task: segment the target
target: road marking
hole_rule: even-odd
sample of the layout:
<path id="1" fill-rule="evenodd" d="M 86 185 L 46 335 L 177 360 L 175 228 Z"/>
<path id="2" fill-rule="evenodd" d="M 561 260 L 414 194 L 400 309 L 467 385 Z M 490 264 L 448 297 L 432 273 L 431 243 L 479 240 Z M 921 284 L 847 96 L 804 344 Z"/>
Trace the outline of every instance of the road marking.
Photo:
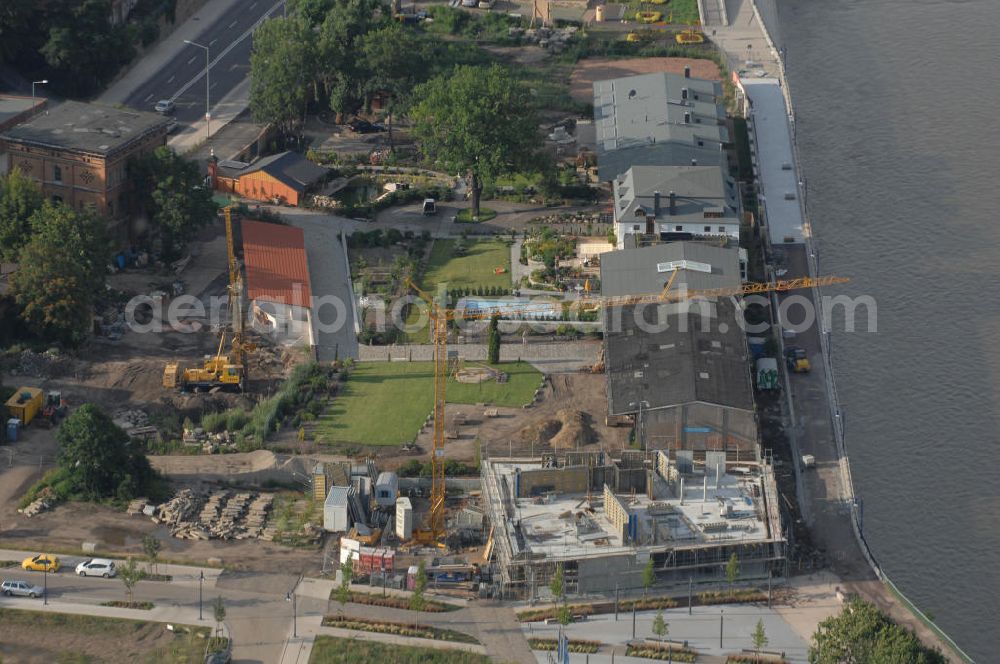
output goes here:
<path id="1" fill-rule="evenodd" d="M 172 75 L 168 81 L 167 80 L 167 84 L 168 84 L 174 81 L 175 78 L 176 77 Z"/>
<path id="2" fill-rule="evenodd" d="M 284 0 L 280 0 L 270 8 L 252 25 L 242 34 L 231 43 L 223 49 L 221 53 L 213 60 L 209 64 L 209 69 L 216 64 L 241 42 L 253 33 L 254 30 L 267 19 L 280 7 L 284 4 Z M 170 99 L 175 101 L 179 97 L 185 93 L 204 75 L 204 69 L 202 72 L 196 75 L 183 85 Z"/>
<path id="3" fill-rule="evenodd" d="M 199 56 L 194 56 L 188 60 L 187 63 L 189 65 L 193 63 L 197 58 Z"/>
<path id="4" fill-rule="evenodd" d="M 234 20 L 228 27 L 227 29 L 231 29 L 233 27 L 237 24 L 238 20 Z"/>
<path id="5" fill-rule="evenodd" d="M 153 98 L 153 94 L 151 92 L 144 100 L 144 102 L 148 102 L 149 101 Z"/>

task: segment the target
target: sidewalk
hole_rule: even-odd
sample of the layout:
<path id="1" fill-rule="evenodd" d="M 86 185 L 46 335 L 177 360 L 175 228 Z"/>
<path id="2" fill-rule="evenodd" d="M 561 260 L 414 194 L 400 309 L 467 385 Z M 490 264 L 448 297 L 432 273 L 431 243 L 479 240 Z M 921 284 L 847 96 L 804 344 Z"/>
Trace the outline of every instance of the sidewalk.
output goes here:
<path id="1" fill-rule="evenodd" d="M 206 132 L 206 121 L 202 119 L 189 126 L 169 138 L 168 145 L 180 154 L 185 154 L 199 149 L 207 145 L 213 147 L 217 156 L 221 159 L 229 159 L 241 150 L 264 129 L 253 124 L 256 129 L 248 141 L 243 135 L 236 137 L 236 143 L 226 142 L 217 146 L 211 146 L 219 133 L 248 107 L 251 80 L 248 75 L 243 81 L 212 107 L 211 129 L 212 135 L 208 138 Z"/>
<path id="2" fill-rule="evenodd" d="M 96 101 L 110 105 L 122 103 L 135 89 L 143 84 L 182 51 L 186 46 L 183 40 L 196 38 L 200 32 L 217 20 L 225 13 L 238 8 L 241 0 L 208 0 L 205 5 L 146 54 L 119 80 L 109 87 Z"/>

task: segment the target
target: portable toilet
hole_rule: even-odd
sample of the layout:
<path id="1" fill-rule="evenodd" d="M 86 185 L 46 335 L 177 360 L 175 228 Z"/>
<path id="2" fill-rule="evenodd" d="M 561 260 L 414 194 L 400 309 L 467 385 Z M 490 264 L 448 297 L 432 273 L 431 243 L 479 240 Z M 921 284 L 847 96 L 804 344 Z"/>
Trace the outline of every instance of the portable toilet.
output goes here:
<path id="1" fill-rule="evenodd" d="M 11 418 L 7 420 L 6 437 L 8 442 L 13 443 L 17 441 L 19 431 L 21 423 L 20 419 L 16 418 Z"/>

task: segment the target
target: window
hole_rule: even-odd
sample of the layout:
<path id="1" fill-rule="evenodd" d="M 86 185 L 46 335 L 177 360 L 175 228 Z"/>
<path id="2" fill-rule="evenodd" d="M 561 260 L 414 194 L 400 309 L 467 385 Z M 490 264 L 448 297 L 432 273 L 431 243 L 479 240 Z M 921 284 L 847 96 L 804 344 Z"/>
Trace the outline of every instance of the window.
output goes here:
<path id="1" fill-rule="evenodd" d="M 703 147 L 704 145 L 704 144 L 703 140 L 698 140 L 697 144 L 699 147 Z"/>
<path id="2" fill-rule="evenodd" d="M 706 233 L 710 233 L 711 231 L 711 227 L 709 226 L 704 226 L 704 232 Z"/>
<path id="3" fill-rule="evenodd" d="M 638 225 L 633 225 L 632 230 L 634 231 L 638 231 L 640 230 L 640 226 Z"/>
<path id="4" fill-rule="evenodd" d="M 726 232 L 726 228 L 723 226 L 719 226 L 718 228 L 718 232 L 722 233 Z"/>
<path id="5" fill-rule="evenodd" d="M 53 195 L 51 200 L 53 204 L 59 204 L 63 202 L 63 200 L 61 196 L 57 195 Z"/>
<path id="6" fill-rule="evenodd" d="M 62 174 L 61 167 L 57 165 L 53 165 L 53 180 L 56 182 L 62 182 Z"/>
<path id="7" fill-rule="evenodd" d="M 684 228 L 680 225 L 676 225 L 675 227 L 675 231 L 677 232 L 681 232 L 683 229 Z"/>

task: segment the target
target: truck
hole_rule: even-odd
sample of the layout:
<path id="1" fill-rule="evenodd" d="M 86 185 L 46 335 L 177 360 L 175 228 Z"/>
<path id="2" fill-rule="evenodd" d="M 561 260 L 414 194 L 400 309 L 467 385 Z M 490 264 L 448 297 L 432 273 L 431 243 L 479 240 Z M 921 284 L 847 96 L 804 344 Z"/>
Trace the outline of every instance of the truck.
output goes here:
<path id="1" fill-rule="evenodd" d="M 805 350 L 796 346 L 788 346 L 785 350 L 786 362 L 788 370 L 794 373 L 807 373 L 811 370 L 811 366 Z"/>
<path id="2" fill-rule="evenodd" d="M 756 384 L 758 390 L 766 391 L 779 389 L 778 374 L 778 366 L 777 359 L 770 357 L 762 357 L 756 361 Z"/>
<path id="3" fill-rule="evenodd" d="M 21 426 L 27 426 L 35 417 L 42 408 L 44 401 L 44 391 L 38 388 L 28 387 L 21 387 L 12 395 L 6 403 L 7 409 L 11 417 L 21 420 Z"/>

